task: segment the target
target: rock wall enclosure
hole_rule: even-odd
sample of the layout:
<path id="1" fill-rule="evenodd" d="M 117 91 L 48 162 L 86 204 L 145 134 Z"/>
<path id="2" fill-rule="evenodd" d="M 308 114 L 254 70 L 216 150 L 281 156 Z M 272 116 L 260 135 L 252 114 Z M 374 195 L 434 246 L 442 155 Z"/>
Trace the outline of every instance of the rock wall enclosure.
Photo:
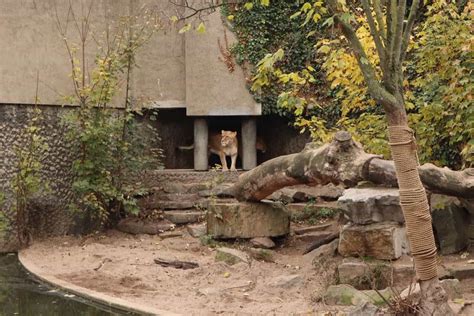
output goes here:
<path id="1" fill-rule="evenodd" d="M 45 184 L 47 183 L 49 188 L 40 196 L 34 198 L 34 206 L 31 210 L 31 221 L 34 225 L 33 235 L 38 236 L 49 234 L 64 234 L 72 227 L 72 216 L 65 211 L 72 199 L 71 184 L 71 164 L 74 158 L 75 148 L 74 144 L 68 143 L 64 137 L 65 129 L 61 123 L 61 116 L 71 108 L 52 106 L 41 106 L 42 115 L 39 124 L 41 128 L 41 135 L 48 146 L 42 154 L 42 166 L 41 177 Z M 6 213 L 7 217 L 12 218 L 14 215 L 11 209 L 13 202 L 12 180 L 17 170 L 17 158 L 14 149 L 26 145 L 24 129 L 29 125 L 33 115 L 33 106 L 21 105 L 0 105 L 0 190 L 5 196 L 4 204 L 0 209 Z M 7 232 L 0 240 L 0 251 L 10 251 L 17 248 L 14 236 L 15 232 L 14 223 L 7 223 L 8 228 Z"/>

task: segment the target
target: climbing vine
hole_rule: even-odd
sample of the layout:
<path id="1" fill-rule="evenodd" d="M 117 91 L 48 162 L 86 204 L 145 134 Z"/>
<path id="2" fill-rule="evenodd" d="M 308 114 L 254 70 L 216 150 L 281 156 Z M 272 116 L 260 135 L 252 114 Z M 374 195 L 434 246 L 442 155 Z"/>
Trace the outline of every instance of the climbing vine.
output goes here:
<path id="1" fill-rule="evenodd" d="M 272 1 L 270 6 L 257 0 L 253 0 L 237 5 L 224 7 L 222 11 L 229 21 L 232 29 L 238 40 L 232 47 L 231 51 L 237 63 L 248 70 L 250 79 L 256 72 L 255 66 L 268 54 L 275 52 L 279 48 L 285 51 L 284 55 L 277 63 L 282 72 L 292 72 L 310 65 L 318 70 L 319 66 L 315 62 L 315 53 L 312 47 L 317 35 L 309 25 L 301 26 L 301 22 L 289 17 L 297 11 L 302 1 L 289 1 L 279 0 Z M 278 95 L 284 90 L 284 85 L 273 78 L 269 78 L 270 84 L 266 85 L 253 96 L 261 103 L 264 114 L 277 114 L 292 117 L 293 113 L 284 108 L 277 106 Z"/>

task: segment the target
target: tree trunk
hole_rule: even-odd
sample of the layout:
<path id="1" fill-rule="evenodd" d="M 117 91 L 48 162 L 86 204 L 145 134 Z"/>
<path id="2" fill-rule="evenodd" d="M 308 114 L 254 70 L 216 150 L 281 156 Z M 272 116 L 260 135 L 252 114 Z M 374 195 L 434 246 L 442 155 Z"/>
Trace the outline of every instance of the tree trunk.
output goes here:
<path id="1" fill-rule="evenodd" d="M 398 107 L 385 108 L 389 129 L 389 137 L 391 153 L 394 163 L 400 195 L 400 203 L 404 215 L 407 233 L 411 251 L 414 260 L 416 273 L 420 283 L 421 295 L 421 305 L 424 315 L 449 315 L 452 311 L 447 303 L 448 297 L 439 283 L 437 268 L 437 250 L 433 233 L 431 216 L 427 196 L 418 171 L 419 162 L 417 152 L 416 142 L 413 131 L 409 128 L 402 94 L 400 94 Z"/>

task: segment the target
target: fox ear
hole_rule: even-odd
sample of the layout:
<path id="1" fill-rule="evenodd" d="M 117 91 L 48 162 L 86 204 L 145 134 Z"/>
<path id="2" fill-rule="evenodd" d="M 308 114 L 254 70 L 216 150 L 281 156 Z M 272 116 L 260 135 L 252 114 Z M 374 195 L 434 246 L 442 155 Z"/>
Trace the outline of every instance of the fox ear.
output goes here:
<path id="1" fill-rule="evenodd" d="M 233 132 L 233 135 L 234 137 L 237 136 L 237 132 Z"/>
<path id="2" fill-rule="evenodd" d="M 225 131 L 223 130 L 221 130 L 221 134 L 224 135 L 225 133 Z"/>

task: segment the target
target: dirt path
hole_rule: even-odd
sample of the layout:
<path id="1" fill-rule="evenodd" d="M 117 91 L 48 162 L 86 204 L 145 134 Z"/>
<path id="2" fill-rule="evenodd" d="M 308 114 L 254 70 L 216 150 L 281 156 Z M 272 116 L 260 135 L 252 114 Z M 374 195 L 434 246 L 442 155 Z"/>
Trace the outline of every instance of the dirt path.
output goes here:
<path id="1" fill-rule="evenodd" d="M 179 237 L 163 239 L 157 236 L 141 235 L 136 236 L 124 234 L 114 230 L 85 238 L 61 237 L 37 242 L 27 250 L 28 256 L 44 271 L 71 283 L 127 300 L 186 315 L 313 315 L 317 312 L 329 311 L 334 308 L 314 302 L 327 282 L 328 275 L 318 275 L 312 265 L 310 257 L 301 255 L 303 245 L 280 246 L 274 253 L 274 262 L 265 262 L 252 260 L 250 265 L 243 263 L 230 266 L 224 263 L 215 261 L 215 249 L 202 245 L 199 239 L 191 237 L 183 227 L 176 231 L 183 234 Z M 169 267 L 165 268 L 153 263 L 157 257 L 173 260 L 195 261 L 200 265 L 197 269 L 181 270 Z M 236 248 L 243 248 L 246 244 L 232 244 Z"/>

